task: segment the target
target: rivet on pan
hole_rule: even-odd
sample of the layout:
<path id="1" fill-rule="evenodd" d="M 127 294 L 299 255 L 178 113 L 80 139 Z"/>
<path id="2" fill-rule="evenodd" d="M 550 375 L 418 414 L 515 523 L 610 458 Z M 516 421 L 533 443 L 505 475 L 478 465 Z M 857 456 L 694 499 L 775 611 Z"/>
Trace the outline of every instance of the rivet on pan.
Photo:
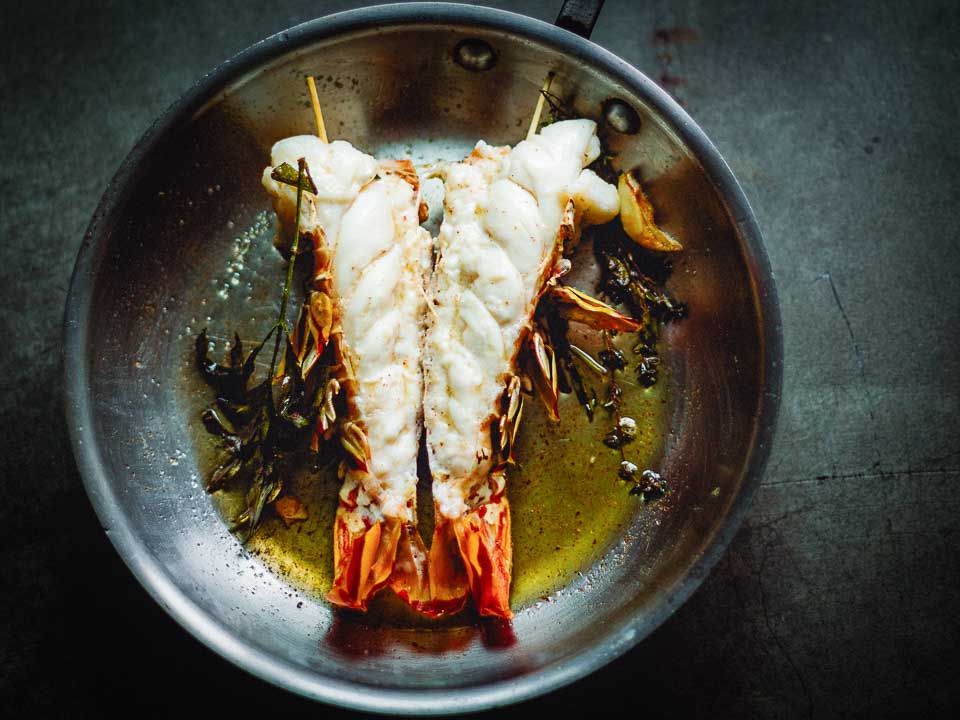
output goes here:
<path id="1" fill-rule="evenodd" d="M 470 71 L 479 72 L 491 69 L 496 63 L 497 58 L 494 50 L 490 44 L 483 40 L 477 39 L 466 39 L 459 42 L 454 49 L 454 60 L 462 67 Z"/>
<path id="2" fill-rule="evenodd" d="M 640 119 L 638 114 L 632 107 L 622 100 L 615 98 L 611 98 L 604 101 L 603 106 L 603 116 L 607 124 L 615 131 L 624 134 L 634 134 L 638 132 L 640 128 Z"/>

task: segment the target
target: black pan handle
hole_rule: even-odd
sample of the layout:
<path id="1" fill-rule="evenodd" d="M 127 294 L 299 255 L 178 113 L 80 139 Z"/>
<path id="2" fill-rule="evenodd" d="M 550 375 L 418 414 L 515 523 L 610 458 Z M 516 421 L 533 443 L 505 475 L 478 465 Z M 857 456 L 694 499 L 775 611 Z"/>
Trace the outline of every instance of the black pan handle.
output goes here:
<path id="1" fill-rule="evenodd" d="M 591 34 L 605 0 L 565 0 L 554 24 L 589 40 Z"/>

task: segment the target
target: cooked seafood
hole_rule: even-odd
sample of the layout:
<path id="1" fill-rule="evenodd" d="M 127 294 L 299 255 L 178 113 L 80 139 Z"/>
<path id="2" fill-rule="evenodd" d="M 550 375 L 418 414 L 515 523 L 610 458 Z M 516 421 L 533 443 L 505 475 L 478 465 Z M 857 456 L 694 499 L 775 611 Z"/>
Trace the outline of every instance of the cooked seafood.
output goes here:
<path id="1" fill-rule="evenodd" d="M 425 299 L 424 284 L 431 260 L 431 237 L 419 226 L 420 188 L 416 172 L 408 161 L 379 162 L 342 141 L 327 144 L 312 135 L 284 139 L 272 147 L 273 166 L 305 157 L 317 192 L 304 194 L 300 230 L 312 240 L 314 257 L 312 292 L 291 341 L 299 362 L 315 362 L 329 340 L 336 355 L 335 376 L 327 386 L 326 409 L 320 414 L 318 435 L 330 432 L 334 413 L 332 399 L 342 388 L 346 410 L 336 422 L 341 442 L 350 458 L 341 465 L 342 486 L 334 531 L 335 579 L 327 599 L 341 606 L 365 610 L 370 597 L 388 584 L 416 608 L 428 591 L 425 550 L 416 527 L 417 456 L 422 424 L 422 333 Z M 269 167 L 263 174 L 263 184 L 274 198 L 279 219 L 288 226 L 294 219 L 296 192 L 272 179 Z"/>
<path id="2" fill-rule="evenodd" d="M 608 222 L 619 212 L 618 191 L 585 167 L 601 154 L 594 121 L 570 120 L 552 124 L 514 148 L 492 147 L 481 140 L 466 161 L 449 166 L 445 179 L 445 214 L 438 241 L 438 258 L 430 286 L 430 317 L 424 357 L 424 420 L 431 471 L 436 523 L 429 559 L 430 597 L 435 606 L 458 609 L 470 593 L 480 614 L 510 618 L 509 596 L 511 565 L 510 514 L 505 492 L 505 473 L 523 406 L 517 363 L 519 351 L 531 332 L 536 304 L 563 268 L 562 251 L 576 241 L 583 224 Z M 584 311 L 626 324 L 628 319 L 603 306 L 582 308 L 593 300 L 564 288 L 563 299 Z M 547 357 L 540 338 L 537 354 Z"/>

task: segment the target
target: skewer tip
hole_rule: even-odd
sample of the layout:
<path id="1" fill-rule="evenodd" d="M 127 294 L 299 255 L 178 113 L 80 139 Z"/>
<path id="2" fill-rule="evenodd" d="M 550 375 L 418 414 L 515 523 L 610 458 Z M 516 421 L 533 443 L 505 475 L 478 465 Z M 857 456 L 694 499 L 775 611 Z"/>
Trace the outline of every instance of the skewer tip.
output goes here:
<path id="1" fill-rule="evenodd" d="M 528 140 L 532 139 L 535 135 L 538 129 L 545 101 L 545 95 L 548 91 L 554 75 L 553 71 L 549 71 L 539 93 L 536 107 L 526 138 Z"/>
<path id="2" fill-rule="evenodd" d="M 317 128 L 317 134 L 323 143 L 329 143 L 323 118 L 316 87 L 314 76 L 308 76 L 306 78 L 311 100 L 315 121 Z"/>

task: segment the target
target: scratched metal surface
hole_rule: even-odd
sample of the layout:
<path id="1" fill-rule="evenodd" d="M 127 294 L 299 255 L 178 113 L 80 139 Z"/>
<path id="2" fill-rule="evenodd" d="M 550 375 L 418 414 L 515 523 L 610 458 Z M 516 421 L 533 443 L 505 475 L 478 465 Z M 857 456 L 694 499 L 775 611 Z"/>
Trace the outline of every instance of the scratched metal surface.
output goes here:
<path id="1" fill-rule="evenodd" d="M 960 504 L 954 490 L 960 471 L 958 436 L 958 255 L 954 209 L 960 197 L 954 125 L 958 107 L 957 9 L 946 3 L 841 8 L 812 3 L 611 2 L 602 13 L 593 39 L 656 78 L 685 104 L 730 163 L 757 212 L 778 283 L 785 329 L 786 361 L 781 427 L 765 482 L 731 550 L 697 594 L 651 638 L 600 674 L 505 714 L 559 710 L 588 695 L 602 708 L 668 714 L 792 717 L 944 711 L 954 702 L 960 578 L 954 556 Z M 205 71 L 262 36 L 351 3 L 278 2 L 242 8 L 198 1 L 64 8 L 53 18 L 40 6 L 4 10 L 0 122 L 3 333 L 8 345 L 0 360 L 4 499 L 0 529 L 0 687 L 7 710 L 92 716 L 119 709 L 143 715 L 189 710 L 311 710 L 310 705 L 245 675 L 189 638 L 141 590 L 104 537 L 80 486 L 61 417 L 57 342 L 67 278 L 85 226 L 113 170 L 154 117 Z M 553 2 L 492 3 L 551 21 Z"/>

